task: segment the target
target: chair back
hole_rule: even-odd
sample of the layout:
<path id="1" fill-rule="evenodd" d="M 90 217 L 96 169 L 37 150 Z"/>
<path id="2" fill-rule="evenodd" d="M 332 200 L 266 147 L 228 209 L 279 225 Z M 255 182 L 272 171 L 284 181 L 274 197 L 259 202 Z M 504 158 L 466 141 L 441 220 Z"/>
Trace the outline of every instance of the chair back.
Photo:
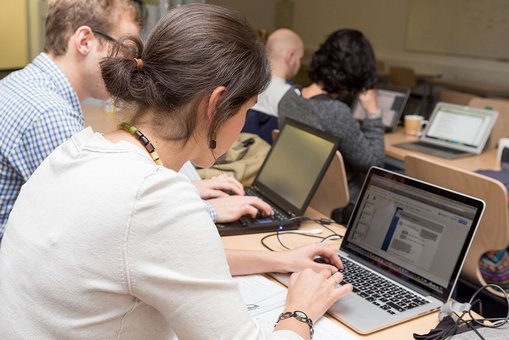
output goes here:
<path id="1" fill-rule="evenodd" d="M 336 208 L 341 208 L 347 206 L 350 198 L 346 172 L 342 155 L 337 150 L 317 190 L 310 203 L 310 206 L 324 215 L 330 218 L 332 211 Z"/>
<path id="2" fill-rule="evenodd" d="M 407 87 L 412 89 L 416 87 L 417 83 L 417 80 L 415 72 L 412 68 L 399 66 L 391 66 L 389 69 L 389 74 L 390 82 L 395 85 Z"/>
<path id="3" fill-rule="evenodd" d="M 479 98 L 479 97 L 473 94 L 455 91 L 449 90 L 442 90 L 440 93 L 439 97 L 441 102 L 452 103 L 452 104 L 465 105 L 463 106 L 469 105 L 470 101 L 475 98 Z"/>
<path id="4" fill-rule="evenodd" d="M 506 248 L 509 244 L 509 218 L 506 187 L 498 181 L 483 175 L 446 165 L 420 155 L 409 154 L 404 161 L 405 174 L 412 177 L 484 200 L 486 207 L 462 270 L 463 277 L 477 286 L 481 286 L 486 284 L 479 267 L 482 255 L 487 252 Z M 496 295 L 501 296 L 499 292 L 492 289 L 489 291 Z"/>
<path id="5" fill-rule="evenodd" d="M 377 59 L 376 62 L 376 70 L 377 72 L 381 72 L 385 71 L 385 62 L 383 60 Z"/>
<path id="6" fill-rule="evenodd" d="M 477 97 L 479 98 L 473 98 L 468 104 L 469 106 L 481 108 L 490 108 L 499 112 L 497 120 L 494 126 L 489 140 L 487 144 L 489 148 L 495 148 L 497 145 L 500 138 L 509 137 L 509 100 L 503 99 L 497 99 L 483 98 Z"/>
<path id="7" fill-rule="evenodd" d="M 350 199 L 346 172 L 342 155 L 339 151 L 337 151 L 333 158 L 317 190 L 310 203 L 311 207 L 327 217 L 330 217 L 332 212 L 336 208 L 341 208 L 348 205 Z M 272 130 L 272 138 L 275 141 L 279 133 L 279 129 Z"/>

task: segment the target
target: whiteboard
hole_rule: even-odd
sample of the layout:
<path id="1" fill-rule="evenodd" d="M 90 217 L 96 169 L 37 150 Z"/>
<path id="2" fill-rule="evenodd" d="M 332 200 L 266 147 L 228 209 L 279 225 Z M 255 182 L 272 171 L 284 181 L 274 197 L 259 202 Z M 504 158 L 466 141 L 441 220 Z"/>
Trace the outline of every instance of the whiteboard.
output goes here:
<path id="1" fill-rule="evenodd" d="M 408 50 L 446 54 L 452 54 L 495 59 L 509 62 L 509 0 L 409 0 L 409 8 L 405 46 Z"/>

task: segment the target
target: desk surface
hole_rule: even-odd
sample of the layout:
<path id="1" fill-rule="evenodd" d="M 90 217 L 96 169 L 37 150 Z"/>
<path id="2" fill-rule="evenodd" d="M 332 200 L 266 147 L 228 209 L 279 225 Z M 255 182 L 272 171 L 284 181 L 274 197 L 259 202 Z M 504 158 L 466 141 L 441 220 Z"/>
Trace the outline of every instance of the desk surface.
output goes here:
<path id="1" fill-rule="evenodd" d="M 499 166 L 496 157 L 497 150 L 492 148 L 484 151 L 483 154 L 450 160 L 396 147 L 392 144 L 415 141 L 418 137 L 409 136 L 405 135 L 403 128 L 399 127 L 394 131 L 396 132 L 386 134 L 384 139 L 385 143 L 385 149 L 386 157 L 392 158 L 399 161 L 403 161 L 406 156 L 411 153 L 414 153 L 426 156 L 441 163 L 472 171 L 480 169 L 485 169 L 498 170 Z"/>
<path id="2" fill-rule="evenodd" d="M 363 339 L 413 339 L 413 333 L 424 334 L 428 332 L 438 324 L 438 311 L 403 323 L 368 335 L 363 335 L 356 333 L 327 314 L 328 318 L 341 325 L 353 334 Z M 265 249 L 260 242 L 261 238 L 268 234 L 249 234 L 251 235 L 229 236 L 221 237 L 225 248 L 230 249 L 263 250 Z M 287 234 L 280 237 L 287 247 L 293 248 L 314 242 L 317 240 L 300 235 L 294 234 Z M 278 250 L 284 250 L 275 237 L 266 240 L 266 242 L 272 248 Z M 330 227 L 337 233 L 343 235 L 345 231 L 344 227 L 338 225 Z M 306 222 L 300 229 L 312 229 L 318 227 L 313 222 Z M 335 249 L 339 248 L 339 241 L 331 241 L 330 243 Z M 325 230 L 320 236 L 325 237 L 331 233 Z M 308 210 L 309 216 L 317 214 Z"/>

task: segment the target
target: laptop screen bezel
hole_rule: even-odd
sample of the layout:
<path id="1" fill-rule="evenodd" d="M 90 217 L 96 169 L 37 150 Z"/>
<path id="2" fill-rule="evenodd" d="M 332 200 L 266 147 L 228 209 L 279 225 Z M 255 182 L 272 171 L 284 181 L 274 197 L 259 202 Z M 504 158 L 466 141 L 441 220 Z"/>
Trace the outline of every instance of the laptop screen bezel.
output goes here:
<path id="1" fill-rule="evenodd" d="M 498 117 L 498 112 L 494 110 L 485 109 L 472 107 L 453 104 L 442 102 L 438 102 L 435 107 L 427 125 L 422 134 L 420 139 L 425 142 L 428 143 L 447 147 L 451 149 L 464 151 L 475 154 L 481 154 L 484 148 Z M 474 112 L 483 114 L 491 117 L 490 125 L 488 125 L 483 133 L 479 145 L 475 146 L 467 145 L 452 141 L 442 140 L 429 136 L 429 132 L 437 115 L 443 108 L 456 109 L 462 110 L 466 112 Z"/>
<path id="2" fill-rule="evenodd" d="M 450 298 L 455 284 L 459 276 L 476 231 L 483 212 L 485 204 L 482 200 L 425 182 L 400 174 L 377 167 L 371 167 L 366 177 L 360 194 L 350 219 L 348 223 L 348 227 L 339 249 L 360 258 L 364 261 L 379 268 L 382 268 L 403 281 L 419 287 L 423 289 L 436 298 L 445 301 Z M 448 283 L 446 287 L 434 282 L 433 283 L 443 288 L 443 293 L 441 294 L 429 287 L 369 257 L 356 250 L 358 246 L 353 243 L 348 241 L 350 234 L 354 230 L 353 224 L 361 209 L 361 204 L 366 193 L 371 179 L 375 175 L 382 176 L 429 192 L 474 207 L 477 211 L 473 219 L 472 226 L 468 232 Z M 387 263 L 391 263 L 395 268 L 402 267 L 392 262 L 384 259 Z M 419 275 L 406 269 L 410 274 Z M 371 253 L 375 256 L 379 256 L 378 255 Z"/>
<path id="3" fill-rule="evenodd" d="M 378 84 L 375 90 L 382 90 L 396 92 L 400 93 L 404 97 L 404 101 L 400 108 L 400 110 L 394 113 L 390 125 L 384 125 L 386 131 L 393 131 L 397 126 L 399 122 L 407 104 L 408 100 L 410 96 L 410 89 L 405 87 L 397 86 L 389 84 Z M 357 111 L 358 113 L 360 103 L 359 99 L 359 95 L 357 95 L 352 106 L 352 112 L 357 120 L 363 120 L 363 118 L 355 116 Z M 382 115 L 385 116 L 386 112 L 382 111 Z M 360 109 L 364 110 L 361 105 Z M 378 98 L 378 92 L 377 95 Z"/>
<path id="4" fill-rule="evenodd" d="M 339 146 L 339 138 L 327 133 L 304 124 L 296 120 L 286 117 L 283 125 L 278 136 L 274 142 L 265 159 L 253 182 L 253 187 L 272 203 L 278 206 L 279 208 L 288 213 L 295 216 L 302 216 L 307 208 L 323 178 Z M 278 193 L 262 183 L 259 179 L 260 176 L 263 172 L 267 162 L 269 161 L 272 156 L 274 150 L 277 146 L 281 136 L 284 136 L 287 125 L 314 135 L 329 142 L 333 145 L 330 152 L 311 189 L 300 207 L 296 206 L 288 201 Z"/>

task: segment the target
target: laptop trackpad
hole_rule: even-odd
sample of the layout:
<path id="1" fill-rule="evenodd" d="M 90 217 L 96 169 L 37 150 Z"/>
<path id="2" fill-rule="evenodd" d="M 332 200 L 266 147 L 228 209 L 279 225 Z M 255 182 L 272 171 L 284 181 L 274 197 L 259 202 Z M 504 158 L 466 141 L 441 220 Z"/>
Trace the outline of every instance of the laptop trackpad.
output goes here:
<path id="1" fill-rule="evenodd" d="M 370 333 L 377 329 L 385 327 L 388 325 L 388 320 L 393 319 L 397 319 L 398 317 L 390 314 L 362 298 L 353 293 L 349 293 L 349 294 L 338 300 L 328 311 L 329 314 L 346 324 L 358 332 L 363 334 Z"/>
<path id="2" fill-rule="evenodd" d="M 387 325 L 387 320 L 395 317 L 353 293 L 349 293 L 349 294 L 337 301 L 329 310 L 329 314 L 346 324 L 360 333 L 366 333 L 371 332 L 375 329 L 380 328 Z M 288 286 L 290 281 L 290 274 L 270 273 L 271 276 L 286 286 Z M 365 316 L 369 314 L 369 318 Z"/>

